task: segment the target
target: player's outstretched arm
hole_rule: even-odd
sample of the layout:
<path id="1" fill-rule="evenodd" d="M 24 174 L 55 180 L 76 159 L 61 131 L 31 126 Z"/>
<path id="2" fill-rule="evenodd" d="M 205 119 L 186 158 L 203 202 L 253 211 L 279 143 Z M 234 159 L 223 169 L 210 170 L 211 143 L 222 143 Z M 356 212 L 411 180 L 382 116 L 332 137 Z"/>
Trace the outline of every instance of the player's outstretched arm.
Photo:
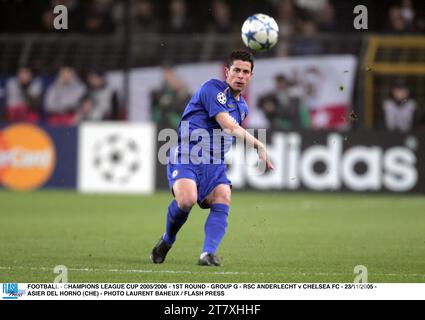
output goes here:
<path id="1" fill-rule="evenodd" d="M 274 168 L 269 156 L 266 151 L 266 147 L 257 139 L 253 136 L 246 130 L 236 123 L 234 123 L 227 112 L 219 112 L 215 117 L 216 120 L 220 125 L 225 132 L 231 135 L 244 140 L 250 146 L 256 149 L 258 153 L 259 158 L 266 163 L 268 171 Z"/>

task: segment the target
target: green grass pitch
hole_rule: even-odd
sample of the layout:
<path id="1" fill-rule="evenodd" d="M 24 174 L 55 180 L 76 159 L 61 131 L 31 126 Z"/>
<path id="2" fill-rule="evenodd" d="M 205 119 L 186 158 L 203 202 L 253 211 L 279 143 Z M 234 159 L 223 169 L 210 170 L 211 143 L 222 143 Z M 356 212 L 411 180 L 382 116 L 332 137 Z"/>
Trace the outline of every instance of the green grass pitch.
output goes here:
<path id="1" fill-rule="evenodd" d="M 151 196 L 84 195 L 66 191 L 44 191 L 29 193 L 16 193 L 1 191 L 0 196 L 0 282 L 52 282 L 57 275 L 52 270 L 57 265 L 65 265 L 68 269 L 68 282 L 215 282 L 245 282 L 249 283 L 268 282 L 353 282 L 355 265 L 367 266 L 369 282 L 425 282 L 425 197 L 418 196 L 288 193 L 262 193 L 234 191 L 229 219 L 228 231 L 218 251 L 223 263 L 222 267 L 199 267 L 197 261 L 202 248 L 204 223 L 208 211 L 194 208 L 188 221 L 181 231 L 164 264 L 156 266 L 149 261 L 150 251 L 163 232 L 166 208 L 172 196 L 165 191 Z"/>

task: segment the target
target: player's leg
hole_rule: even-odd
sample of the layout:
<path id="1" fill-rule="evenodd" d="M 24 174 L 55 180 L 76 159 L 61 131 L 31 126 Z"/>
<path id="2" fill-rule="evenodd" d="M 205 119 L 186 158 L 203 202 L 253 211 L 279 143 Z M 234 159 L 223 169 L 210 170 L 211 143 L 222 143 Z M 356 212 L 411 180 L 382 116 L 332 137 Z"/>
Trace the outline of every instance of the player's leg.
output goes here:
<path id="1" fill-rule="evenodd" d="M 221 264 L 215 253 L 225 234 L 227 227 L 227 221 L 231 199 L 231 187 L 227 184 L 218 184 L 207 197 L 205 201 L 206 206 L 210 207 L 211 209 L 205 224 L 205 237 L 203 250 L 199 262 L 200 265 L 204 265 L 217 266 Z"/>
<path id="2" fill-rule="evenodd" d="M 197 201 L 197 187 L 195 181 L 189 179 L 183 178 L 185 179 L 179 179 L 174 183 L 173 187 L 173 191 L 175 198 L 170 204 L 168 208 L 167 216 L 166 231 L 163 238 L 168 245 L 172 246 L 176 239 L 176 235 L 187 219 L 191 209 Z"/>
<path id="3" fill-rule="evenodd" d="M 191 209 L 197 200 L 197 187 L 194 180 L 186 178 L 182 178 L 175 181 L 172 188 L 175 199 L 169 204 L 167 213 L 166 224 L 166 231 L 152 251 L 151 258 L 152 262 L 156 263 L 160 263 L 164 262 L 166 256 L 176 239 L 176 235 L 187 219 Z"/>

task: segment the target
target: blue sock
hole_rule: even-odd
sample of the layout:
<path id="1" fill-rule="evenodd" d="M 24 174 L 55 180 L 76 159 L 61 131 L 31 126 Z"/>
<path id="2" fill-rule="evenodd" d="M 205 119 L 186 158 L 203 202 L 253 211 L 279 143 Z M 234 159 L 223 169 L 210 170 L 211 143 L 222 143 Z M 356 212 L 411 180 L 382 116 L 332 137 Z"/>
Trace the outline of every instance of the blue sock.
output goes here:
<path id="1" fill-rule="evenodd" d="M 167 217 L 166 228 L 166 232 L 163 237 L 164 241 L 171 246 L 176 240 L 176 236 L 178 232 L 182 226 L 186 221 L 188 217 L 189 213 L 184 211 L 178 207 L 176 200 L 173 200 L 170 204 L 168 208 Z"/>
<path id="2" fill-rule="evenodd" d="M 211 206 L 211 210 L 205 224 L 205 238 L 203 252 L 215 253 L 226 231 L 227 225 L 227 219 L 229 211 L 229 206 L 225 204 L 214 204 Z"/>

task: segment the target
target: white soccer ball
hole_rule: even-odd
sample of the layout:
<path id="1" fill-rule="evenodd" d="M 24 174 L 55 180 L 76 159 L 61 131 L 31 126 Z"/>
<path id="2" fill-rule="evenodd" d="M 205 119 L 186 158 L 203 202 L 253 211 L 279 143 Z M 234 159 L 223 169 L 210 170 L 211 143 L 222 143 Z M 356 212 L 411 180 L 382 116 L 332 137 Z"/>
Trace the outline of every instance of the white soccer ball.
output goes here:
<path id="1" fill-rule="evenodd" d="M 277 24 L 275 20 L 271 17 L 267 15 L 258 13 L 247 18 L 243 24 L 241 32 L 242 32 L 242 39 L 245 45 L 249 48 L 255 51 L 267 51 L 276 45 L 278 39 L 278 35 L 279 29 Z"/>

